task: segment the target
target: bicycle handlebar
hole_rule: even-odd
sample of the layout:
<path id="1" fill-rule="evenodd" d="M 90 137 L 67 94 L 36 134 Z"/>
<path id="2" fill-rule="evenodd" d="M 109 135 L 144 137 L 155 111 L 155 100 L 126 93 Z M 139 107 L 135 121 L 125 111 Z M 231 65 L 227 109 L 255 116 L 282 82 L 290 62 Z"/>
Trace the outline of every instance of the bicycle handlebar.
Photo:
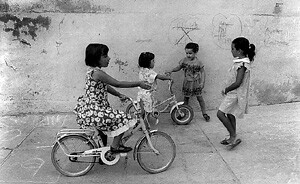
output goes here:
<path id="1" fill-rule="evenodd" d="M 174 80 L 169 80 L 168 83 L 168 88 L 172 96 L 174 94 L 172 88 L 174 82 L 172 81 Z"/>

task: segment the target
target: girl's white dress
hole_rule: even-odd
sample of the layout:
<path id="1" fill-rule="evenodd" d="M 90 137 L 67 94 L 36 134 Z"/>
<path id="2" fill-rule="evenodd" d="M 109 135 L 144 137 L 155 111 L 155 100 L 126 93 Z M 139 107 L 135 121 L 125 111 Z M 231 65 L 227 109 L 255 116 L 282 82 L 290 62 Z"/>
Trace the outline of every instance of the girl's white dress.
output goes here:
<path id="1" fill-rule="evenodd" d="M 157 74 L 153 69 L 152 69 L 140 67 L 139 76 L 139 80 L 141 81 L 145 81 L 152 86 L 150 90 L 147 90 L 140 88 L 139 89 L 137 97 L 137 101 L 140 102 L 141 100 L 143 101 L 144 109 L 147 112 L 151 112 L 153 111 L 153 107 L 154 99 L 152 94 L 155 90 L 156 92 L 157 84 L 156 80 Z"/>
<path id="2" fill-rule="evenodd" d="M 233 61 L 233 65 L 230 69 L 229 72 L 230 76 L 226 83 L 226 87 L 230 86 L 230 85 L 236 81 L 237 71 L 242 66 L 246 67 L 246 69 L 242 83 L 238 88 L 227 93 L 219 108 L 219 110 L 227 114 L 232 114 L 239 118 L 243 118 L 245 113 L 247 114 L 248 112 L 248 100 L 250 84 L 250 77 L 251 63 L 249 59 L 250 58 L 245 58 L 241 59 L 234 59 Z"/>

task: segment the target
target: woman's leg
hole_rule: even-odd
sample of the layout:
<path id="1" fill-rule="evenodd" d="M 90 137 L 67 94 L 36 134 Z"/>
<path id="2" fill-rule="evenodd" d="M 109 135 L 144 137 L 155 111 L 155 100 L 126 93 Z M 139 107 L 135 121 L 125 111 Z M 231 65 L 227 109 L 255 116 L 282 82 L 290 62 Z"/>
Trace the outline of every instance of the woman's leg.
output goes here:
<path id="1" fill-rule="evenodd" d="M 114 137 L 113 142 L 112 140 L 112 145 L 110 145 L 114 148 L 118 149 L 120 145 L 121 139 L 124 133 L 123 133 L 119 135 Z"/>
<path id="2" fill-rule="evenodd" d="M 230 143 L 234 141 L 236 136 L 235 127 L 233 127 L 231 122 L 229 118 L 225 115 L 225 113 L 219 110 L 218 109 L 217 116 L 219 119 L 221 121 L 228 131 L 230 135 L 230 138 L 228 139 L 228 143 Z"/>
<path id="3" fill-rule="evenodd" d="M 127 147 L 122 144 L 121 143 L 122 136 L 125 134 L 123 133 L 119 135 L 114 137 L 111 147 L 111 152 L 116 153 L 126 153 L 132 150 L 132 148 L 131 147 Z"/>
<path id="4" fill-rule="evenodd" d="M 200 94 L 200 96 L 197 96 L 197 99 L 201 108 L 202 114 L 206 121 L 209 121 L 210 117 L 207 115 L 206 110 L 205 103 L 203 98 Z"/>
<path id="5" fill-rule="evenodd" d="M 97 130 L 99 131 L 99 134 L 101 138 L 104 145 L 105 146 L 107 146 L 107 141 L 108 139 L 106 134 L 104 134 L 101 130 Z"/>

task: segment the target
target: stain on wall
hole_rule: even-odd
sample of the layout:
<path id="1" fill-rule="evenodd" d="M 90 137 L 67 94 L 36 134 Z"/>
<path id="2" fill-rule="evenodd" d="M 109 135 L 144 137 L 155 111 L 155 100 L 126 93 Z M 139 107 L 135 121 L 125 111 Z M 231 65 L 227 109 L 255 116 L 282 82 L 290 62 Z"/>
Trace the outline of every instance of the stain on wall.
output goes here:
<path id="1" fill-rule="evenodd" d="M 35 2 L 28 0 L 23 2 L 21 1 L 18 3 L 14 3 L 8 4 L 7 0 L 0 0 L 0 12 L 18 12 L 39 13 L 45 12 L 72 13 L 109 13 L 114 12 L 114 9 L 110 7 L 107 5 L 102 4 L 98 5 L 94 3 L 93 2 L 92 4 L 90 0 L 45 0 L 33 1 Z"/>
<path id="2" fill-rule="evenodd" d="M 256 80 L 252 82 L 253 92 L 258 100 L 259 104 L 263 104 L 267 105 L 278 104 L 286 102 L 292 101 L 300 97 L 300 83 L 297 81 L 290 82 L 286 82 L 279 84 L 269 83 L 265 81 L 260 81 Z"/>
<path id="3" fill-rule="evenodd" d="M 37 36 L 37 32 L 40 28 L 44 28 L 48 30 L 51 23 L 51 19 L 48 17 L 44 17 L 40 15 L 35 18 L 26 17 L 20 18 L 14 15 L 8 14 L 3 14 L 5 15 L 0 15 L 0 22 L 4 22 L 4 26 L 3 30 L 6 32 L 11 32 L 13 37 L 15 37 L 15 41 L 16 40 L 20 41 L 20 43 L 31 46 L 30 42 L 21 37 L 29 35 L 31 39 L 35 41 Z"/>
<path id="4" fill-rule="evenodd" d="M 113 9 L 107 6 L 103 5 L 98 6 L 94 5 L 91 4 L 90 1 L 86 0 L 75 1 L 73 0 L 56 0 L 56 6 L 60 11 L 68 13 L 83 12 L 90 12 L 88 13 L 98 12 L 109 13 L 114 11 Z"/>

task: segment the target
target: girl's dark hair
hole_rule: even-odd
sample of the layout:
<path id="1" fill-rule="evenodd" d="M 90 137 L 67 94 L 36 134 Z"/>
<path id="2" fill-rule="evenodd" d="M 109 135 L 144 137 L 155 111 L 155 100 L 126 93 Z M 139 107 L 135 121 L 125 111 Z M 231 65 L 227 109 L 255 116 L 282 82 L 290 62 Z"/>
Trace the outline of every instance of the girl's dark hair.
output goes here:
<path id="1" fill-rule="evenodd" d="M 139 57 L 138 63 L 140 67 L 146 68 L 150 68 L 151 62 L 152 58 L 153 60 L 155 56 L 153 53 L 149 52 L 142 52 Z"/>
<path id="2" fill-rule="evenodd" d="M 106 45 L 97 43 L 92 43 L 94 44 L 89 44 L 86 49 L 85 56 L 85 62 L 87 66 L 89 66 L 94 67 L 99 66 L 99 61 L 101 57 L 108 54 L 109 49 Z"/>
<path id="3" fill-rule="evenodd" d="M 194 53 L 197 53 L 199 50 L 199 45 L 196 43 L 191 42 L 187 44 L 185 48 L 186 49 L 192 49 Z"/>
<path id="4" fill-rule="evenodd" d="M 242 50 L 244 55 L 249 57 L 247 58 L 251 59 L 249 60 L 252 61 L 254 60 L 255 52 L 255 46 L 254 44 L 250 44 L 248 39 L 247 39 L 243 37 L 239 37 L 235 39 L 231 42 L 235 45 L 234 46 L 237 50 L 241 49 Z"/>

